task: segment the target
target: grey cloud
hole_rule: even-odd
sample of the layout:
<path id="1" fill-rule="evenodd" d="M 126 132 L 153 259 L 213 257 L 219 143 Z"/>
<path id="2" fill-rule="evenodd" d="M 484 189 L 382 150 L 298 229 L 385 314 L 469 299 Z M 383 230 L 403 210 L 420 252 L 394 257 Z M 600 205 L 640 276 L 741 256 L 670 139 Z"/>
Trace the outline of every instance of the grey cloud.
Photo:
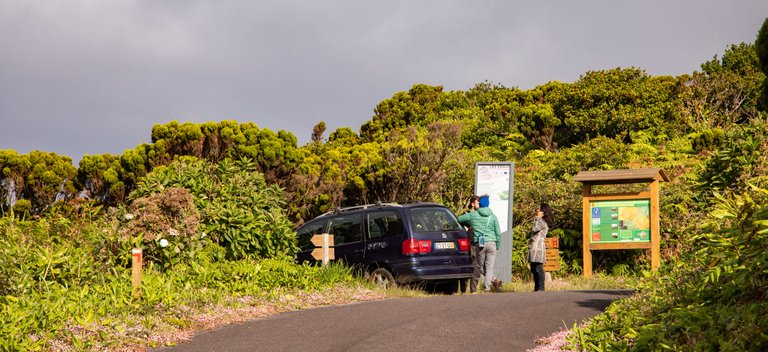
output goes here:
<path id="1" fill-rule="evenodd" d="M 444 85 L 448 90 L 467 89 L 485 80 L 528 89 L 552 80 L 572 81 L 588 70 L 635 66 L 655 75 L 678 75 L 698 69 L 699 65 L 732 44 L 753 41 L 768 9 L 766 1 L 741 1 L 734 4 L 711 1 L 656 1 L 625 4 L 608 1 L 551 1 L 535 3 L 500 1 L 461 2 L 457 1 L 397 1 L 375 2 L 345 1 L 222 1 L 34 2 L 7 0 L 0 7 L 0 149 L 11 148 L 23 153 L 36 148 L 79 158 L 85 153 L 119 153 L 149 140 L 152 125 L 176 120 L 198 122 L 231 119 L 254 122 L 263 127 L 289 130 L 306 143 L 314 124 L 325 119 L 330 130 L 344 126 L 355 129 L 372 116 L 373 107 L 380 101 L 417 83 Z"/>

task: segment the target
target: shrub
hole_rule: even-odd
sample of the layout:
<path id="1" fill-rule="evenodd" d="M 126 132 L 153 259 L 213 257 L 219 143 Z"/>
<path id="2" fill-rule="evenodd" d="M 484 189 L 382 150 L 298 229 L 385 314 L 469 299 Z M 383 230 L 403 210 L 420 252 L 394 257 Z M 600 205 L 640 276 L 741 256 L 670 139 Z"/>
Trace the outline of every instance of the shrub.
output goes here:
<path id="1" fill-rule="evenodd" d="M 160 192 L 169 187 L 181 187 L 186 189 L 194 196 L 194 203 L 200 215 L 200 229 L 215 243 L 223 247 L 227 258 L 236 259 L 251 257 L 273 258 L 295 253 L 295 234 L 285 212 L 286 204 L 282 190 L 277 185 L 268 185 L 265 181 L 263 175 L 257 171 L 258 165 L 249 159 L 234 161 L 226 158 L 216 165 L 190 157 L 183 157 L 166 166 L 156 168 L 142 180 L 129 198 L 136 199 Z"/>
<path id="2" fill-rule="evenodd" d="M 152 262 L 162 268 L 166 268 L 174 265 L 183 260 L 194 257 L 195 253 L 202 245 L 203 235 L 198 232 L 199 216 L 194 204 L 192 195 L 185 188 L 171 187 L 157 193 L 135 199 L 130 205 L 127 212 L 123 216 L 124 223 L 119 232 L 121 241 L 129 241 L 135 238 L 144 250 L 143 255 L 147 262 Z"/>
<path id="3" fill-rule="evenodd" d="M 32 205 L 30 201 L 26 199 L 19 199 L 13 206 L 12 208 L 14 215 L 20 218 L 28 218 L 32 210 Z"/>
<path id="4" fill-rule="evenodd" d="M 725 133 L 722 129 L 718 128 L 714 128 L 712 129 L 708 129 L 700 132 L 694 133 L 691 136 L 693 149 L 698 152 L 709 150 L 713 150 L 718 148 L 725 143 Z"/>

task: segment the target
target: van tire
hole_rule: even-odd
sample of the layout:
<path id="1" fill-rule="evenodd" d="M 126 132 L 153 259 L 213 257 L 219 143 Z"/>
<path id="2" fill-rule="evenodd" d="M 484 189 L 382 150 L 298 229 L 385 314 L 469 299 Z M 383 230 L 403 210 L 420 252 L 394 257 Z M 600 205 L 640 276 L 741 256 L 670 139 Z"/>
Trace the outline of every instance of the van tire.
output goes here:
<path id="1" fill-rule="evenodd" d="M 398 287 L 393 275 L 385 268 L 380 267 L 375 269 L 371 272 L 369 276 L 369 280 L 376 285 L 383 288 L 393 288 Z"/>

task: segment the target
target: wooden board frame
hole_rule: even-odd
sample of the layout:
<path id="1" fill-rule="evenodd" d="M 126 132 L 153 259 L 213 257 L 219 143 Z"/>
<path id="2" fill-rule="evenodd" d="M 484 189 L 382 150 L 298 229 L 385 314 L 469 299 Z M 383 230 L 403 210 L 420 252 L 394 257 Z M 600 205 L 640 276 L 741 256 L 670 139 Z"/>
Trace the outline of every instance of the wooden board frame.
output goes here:
<path id="1" fill-rule="evenodd" d="M 634 170 L 588 171 L 577 174 L 574 180 L 583 183 L 583 275 L 588 278 L 592 277 L 592 250 L 599 250 L 651 249 L 651 271 L 657 271 L 660 264 L 660 227 L 659 204 L 660 182 L 668 180 L 661 169 L 640 169 Z M 650 242 L 632 243 L 591 243 L 590 230 L 591 214 L 590 203 L 595 201 L 610 200 L 633 200 L 636 199 L 650 199 L 650 229 L 651 235 Z M 648 183 L 648 190 L 634 193 L 592 194 L 592 185 L 623 184 L 628 183 Z"/>

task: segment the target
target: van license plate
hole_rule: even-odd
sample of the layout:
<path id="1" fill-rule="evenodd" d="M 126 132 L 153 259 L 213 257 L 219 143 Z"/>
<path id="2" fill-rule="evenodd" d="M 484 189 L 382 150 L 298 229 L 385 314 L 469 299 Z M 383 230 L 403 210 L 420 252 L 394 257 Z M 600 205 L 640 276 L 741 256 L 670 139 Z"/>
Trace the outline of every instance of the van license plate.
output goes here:
<path id="1" fill-rule="evenodd" d="M 435 249 L 454 249 L 455 247 L 454 242 L 436 242 L 435 245 Z"/>

